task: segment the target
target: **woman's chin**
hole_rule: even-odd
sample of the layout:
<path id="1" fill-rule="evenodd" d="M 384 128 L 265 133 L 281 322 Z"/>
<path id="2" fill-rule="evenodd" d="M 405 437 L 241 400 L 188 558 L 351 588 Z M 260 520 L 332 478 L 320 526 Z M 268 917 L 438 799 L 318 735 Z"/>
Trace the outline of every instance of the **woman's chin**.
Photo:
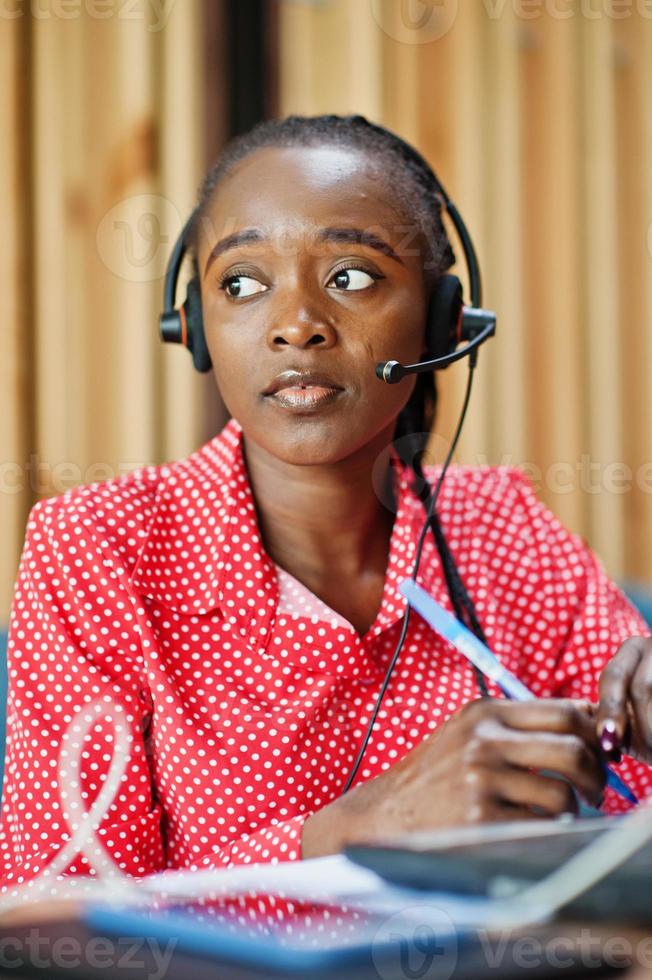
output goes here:
<path id="1" fill-rule="evenodd" d="M 291 422 L 263 428 L 257 427 L 248 429 L 245 425 L 245 436 L 253 441 L 268 454 L 289 465 L 304 466 L 329 465 L 341 461 L 357 451 L 366 442 L 364 434 L 357 432 L 350 420 L 336 422 L 331 418 L 327 423 L 325 419 L 320 420 L 313 416 L 309 420 L 293 418 Z"/>

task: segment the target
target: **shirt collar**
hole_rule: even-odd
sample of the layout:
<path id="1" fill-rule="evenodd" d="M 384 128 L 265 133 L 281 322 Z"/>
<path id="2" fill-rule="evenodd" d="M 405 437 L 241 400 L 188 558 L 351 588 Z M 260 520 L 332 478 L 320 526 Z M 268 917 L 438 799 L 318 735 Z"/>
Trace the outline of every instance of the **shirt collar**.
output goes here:
<path id="1" fill-rule="evenodd" d="M 259 533 L 255 504 L 243 454 L 242 427 L 233 417 L 216 436 L 185 459 L 161 466 L 149 527 L 129 581 L 140 594 L 184 615 L 202 615 L 218 610 L 264 651 L 270 635 L 278 599 L 278 584 L 274 564 L 265 550 Z M 418 538 L 425 519 L 425 508 L 411 487 L 412 473 L 391 447 L 397 511 L 390 542 L 389 558 L 380 611 L 364 640 L 370 640 L 404 616 L 406 601 L 397 588 L 401 581 L 412 573 Z M 417 581 L 447 608 L 451 608 L 436 547 L 430 532 L 426 534 Z M 245 592 L 244 579 L 255 580 L 257 596 Z"/>

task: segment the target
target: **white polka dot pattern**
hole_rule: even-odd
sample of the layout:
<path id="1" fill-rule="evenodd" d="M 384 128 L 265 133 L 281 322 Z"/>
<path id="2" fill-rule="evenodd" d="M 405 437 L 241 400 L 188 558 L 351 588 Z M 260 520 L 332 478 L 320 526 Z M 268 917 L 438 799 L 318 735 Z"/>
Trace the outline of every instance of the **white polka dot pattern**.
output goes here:
<path id="1" fill-rule="evenodd" d="M 381 608 L 364 636 L 290 577 L 281 576 L 262 545 L 242 450 L 242 428 L 233 418 L 223 431 L 186 459 L 78 488 L 37 504 L 30 514 L 11 613 L 8 653 L 10 678 L 7 757 L 0 826 L 3 891 L 36 875 L 66 842 L 67 774 L 55 770 L 67 726 L 76 708 L 102 697 L 113 698 L 125 709 L 133 744 L 122 787 L 99 830 L 103 846 L 125 873 L 139 875 L 168 867 L 204 867 L 299 858 L 302 821 L 340 793 L 355 757 L 401 627 L 406 602 L 396 587 L 411 571 L 424 511 L 410 487 L 410 473 L 394 459 L 398 501 Z M 443 527 L 494 651 L 538 696 L 595 696 L 599 671 L 626 636 L 647 631 L 638 614 L 607 577 L 593 554 L 545 509 L 524 477 L 512 469 L 453 467 L 444 485 L 439 508 Z M 413 614 L 404 647 L 357 779 L 381 774 L 479 692 L 473 672 L 460 655 Z M 84 741 L 79 793 L 89 807 L 104 781 L 112 752 L 110 727 L 100 721 Z M 444 607 L 451 609 L 436 548 L 427 537 L 418 580 Z M 647 767 L 627 760 L 618 768 L 641 798 L 651 790 Z M 89 873 L 89 862 L 81 856 L 67 869 L 69 874 Z M 608 789 L 605 806 L 613 813 L 627 806 Z"/>

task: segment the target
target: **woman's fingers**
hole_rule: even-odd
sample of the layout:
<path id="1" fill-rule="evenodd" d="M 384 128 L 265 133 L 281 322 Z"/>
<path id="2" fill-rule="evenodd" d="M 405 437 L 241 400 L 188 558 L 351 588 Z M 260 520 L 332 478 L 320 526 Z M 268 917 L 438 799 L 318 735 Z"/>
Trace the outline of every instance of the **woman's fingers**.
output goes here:
<path id="1" fill-rule="evenodd" d="M 497 801 L 488 814 L 486 820 L 498 822 L 501 821 L 531 821 L 544 819 L 528 807 L 510 803 L 507 801 Z"/>
<path id="2" fill-rule="evenodd" d="M 564 813 L 578 814 L 578 802 L 572 787 L 568 782 L 526 770 L 510 767 L 492 772 L 493 785 L 492 790 L 499 800 L 518 806 L 539 807 L 547 817 L 556 817 Z"/>
<path id="3" fill-rule="evenodd" d="M 652 640 L 647 639 L 641 658 L 629 686 L 630 706 L 634 721 L 633 730 L 632 747 L 636 755 L 645 759 L 652 757 Z"/>
<path id="4" fill-rule="evenodd" d="M 598 743 L 595 724 L 594 707 L 589 701 L 577 699 L 539 699 L 525 702 L 503 701 L 495 702 L 496 712 L 505 726 L 523 731 L 544 731 L 561 734 L 576 734 L 598 750 Z"/>
<path id="5" fill-rule="evenodd" d="M 637 724 L 639 713 L 633 701 L 640 699 L 645 703 L 644 713 L 649 702 L 649 686 L 647 696 L 644 692 L 652 676 L 652 639 L 640 637 L 632 637 L 624 643 L 602 671 L 599 681 L 599 703 L 595 721 L 597 734 L 600 739 L 602 748 L 607 758 L 618 759 L 620 748 L 625 741 L 628 724 L 628 702 L 631 698 Z M 631 684 L 638 672 L 639 667 L 643 667 L 643 672 L 639 677 L 635 694 Z M 645 665 L 644 660 L 651 660 L 650 666 Z"/>
<path id="6" fill-rule="evenodd" d="M 569 780 L 589 804 L 597 806 L 602 796 L 606 778 L 606 773 L 596 751 L 583 736 L 575 732 L 558 732 L 539 729 L 536 733 L 507 726 L 499 718 L 493 718 L 478 727 L 477 735 L 481 743 L 480 750 L 483 754 L 483 763 L 494 770 L 506 764 L 524 770 L 548 770 L 559 774 Z M 597 742 L 594 729 L 592 741 Z M 474 751 L 472 744 L 468 751 Z"/>
<path id="7" fill-rule="evenodd" d="M 478 702 L 468 706 L 467 719 L 470 723 L 466 732 L 466 752 L 483 766 L 499 768 L 506 764 L 524 770 L 549 770 L 568 779 L 588 803 L 598 806 L 603 793 L 606 777 L 595 727 L 594 707 L 587 701 L 567 699 L 542 699 L 524 702 L 494 701 L 489 705 Z"/>

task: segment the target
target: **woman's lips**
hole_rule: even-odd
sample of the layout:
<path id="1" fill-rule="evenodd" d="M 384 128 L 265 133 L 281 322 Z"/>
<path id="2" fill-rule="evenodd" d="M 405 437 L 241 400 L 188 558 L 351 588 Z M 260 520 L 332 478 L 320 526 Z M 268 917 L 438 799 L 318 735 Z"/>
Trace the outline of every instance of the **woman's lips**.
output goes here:
<path id="1" fill-rule="evenodd" d="M 285 387 L 272 394 L 265 396 L 285 408 L 306 411 L 312 411 L 332 402 L 343 393 L 342 389 L 311 385 L 303 387 L 295 386 Z"/>

